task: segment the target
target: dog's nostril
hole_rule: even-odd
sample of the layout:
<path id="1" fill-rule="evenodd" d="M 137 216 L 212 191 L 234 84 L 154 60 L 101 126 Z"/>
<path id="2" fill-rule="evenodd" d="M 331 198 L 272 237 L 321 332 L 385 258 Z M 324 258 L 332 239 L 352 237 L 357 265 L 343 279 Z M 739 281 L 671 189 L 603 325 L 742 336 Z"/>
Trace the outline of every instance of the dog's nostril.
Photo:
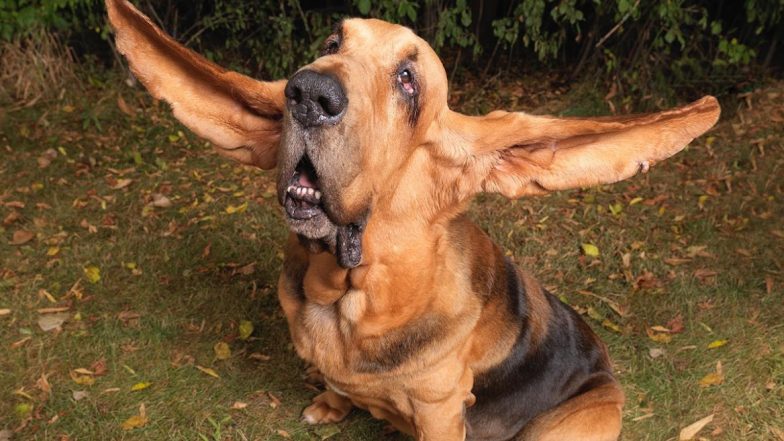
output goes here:
<path id="1" fill-rule="evenodd" d="M 331 98 L 324 96 L 318 97 L 318 102 L 322 109 L 330 116 L 336 116 L 342 111 L 342 107 L 340 105 L 338 101 L 330 99 Z"/>
<path id="2" fill-rule="evenodd" d="M 335 78 L 330 75 L 320 73 L 310 70 L 302 70 L 294 75 L 289 81 L 284 92 L 288 100 L 294 118 L 306 127 L 337 123 L 341 119 L 343 111 L 347 108 L 348 101 L 342 86 Z"/>

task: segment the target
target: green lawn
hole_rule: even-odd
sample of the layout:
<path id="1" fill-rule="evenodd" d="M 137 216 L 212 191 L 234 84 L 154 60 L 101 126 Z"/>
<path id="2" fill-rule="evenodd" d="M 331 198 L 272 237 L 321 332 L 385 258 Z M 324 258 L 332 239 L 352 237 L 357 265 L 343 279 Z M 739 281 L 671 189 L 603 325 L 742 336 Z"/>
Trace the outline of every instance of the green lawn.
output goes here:
<path id="1" fill-rule="evenodd" d="M 118 439 L 249 440 L 255 439 L 346 440 L 404 439 L 398 435 L 381 435 L 385 425 L 356 410 L 341 424 L 314 429 L 299 422 L 299 414 L 316 392 L 303 381 L 304 364 L 295 355 L 274 293 L 286 231 L 274 194 L 273 175 L 226 162 L 172 120 L 165 105 L 154 103 L 145 92 L 122 89 L 127 115 L 117 106 L 119 88 L 97 85 L 86 91 L 69 91 L 61 101 L 0 110 L 0 314 L 0 441 L 11 431 L 11 439 L 103 440 Z M 623 440 L 676 440 L 680 429 L 713 413 L 714 419 L 698 435 L 709 440 L 784 440 L 784 111 L 784 84 L 763 87 L 730 106 L 717 129 L 696 141 L 686 151 L 648 173 L 617 185 L 510 202 L 495 196 L 481 196 L 471 214 L 522 265 L 533 271 L 552 292 L 577 308 L 608 343 L 627 396 Z M 455 96 L 456 108 L 485 111 L 500 106 L 584 114 L 598 105 L 577 92 L 533 98 L 479 92 Z M 598 258 L 581 254 L 582 244 L 598 246 Z M 64 320 L 59 330 L 43 331 L 41 325 L 55 325 Z"/>

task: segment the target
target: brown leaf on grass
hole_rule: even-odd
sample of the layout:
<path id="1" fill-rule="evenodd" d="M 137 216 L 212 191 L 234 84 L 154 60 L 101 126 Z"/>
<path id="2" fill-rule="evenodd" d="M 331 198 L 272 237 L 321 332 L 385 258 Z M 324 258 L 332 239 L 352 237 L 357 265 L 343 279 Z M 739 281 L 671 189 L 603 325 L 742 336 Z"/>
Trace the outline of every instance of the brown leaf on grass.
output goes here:
<path id="1" fill-rule="evenodd" d="M 657 332 L 656 327 L 646 328 L 646 334 L 650 340 L 659 343 L 669 343 L 672 341 L 672 337 L 669 333 L 665 332 Z"/>
<path id="2" fill-rule="evenodd" d="M 652 272 L 646 271 L 635 279 L 634 285 L 635 289 L 651 289 L 661 287 L 662 283 Z"/>
<path id="3" fill-rule="evenodd" d="M 669 329 L 669 333 L 673 334 L 677 334 L 683 332 L 685 328 L 683 322 L 683 318 L 681 313 L 679 313 L 665 325 Z"/>
<path id="4" fill-rule="evenodd" d="M 685 427 L 680 431 L 679 436 L 679 441 L 684 441 L 693 440 L 696 435 L 708 424 L 712 422 L 715 414 L 712 414 L 695 422 Z"/>
<path id="5" fill-rule="evenodd" d="M 230 408 L 230 409 L 234 410 L 238 410 L 245 409 L 247 406 L 248 408 L 248 403 L 237 401 L 235 401 Z"/>
<path id="6" fill-rule="evenodd" d="M 107 372 L 106 360 L 103 357 L 93 363 L 90 367 L 94 376 L 104 376 Z"/>
<path id="7" fill-rule="evenodd" d="M 248 358 L 259 361 L 269 361 L 271 358 L 271 356 L 265 354 L 257 353 L 259 352 L 255 352 L 248 355 Z"/>
<path id="8" fill-rule="evenodd" d="M 44 152 L 41 156 L 37 158 L 37 161 L 39 168 L 43 169 L 48 167 L 54 159 L 58 156 L 58 152 L 54 149 L 50 148 Z"/>
<path id="9" fill-rule="evenodd" d="M 71 371 L 70 371 L 69 375 L 73 381 L 77 384 L 82 385 L 91 385 L 95 383 L 95 379 L 93 378 L 91 374 L 85 373 L 83 369 L 76 369 Z"/>
<path id="10" fill-rule="evenodd" d="M 159 208 L 168 208 L 173 205 L 170 199 L 166 196 L 162 194 L 158 193 L 154 193 L 152 196 L 152 203 L 151 201 L 152 206 Z"/>
<path id="11" fill-rule="evenodd" d="M 234 270 L 234 274 L 248 275 L 252 275 L 255 271 L 255 262 L 250 263 L 237 268 Z"/>
<path id="12" fill-rule="evenodd" d="M 270 401 L 269 405 L 274 409 L 278 408 L 281 404 L 281 400 L 275 395 L 271 392 L 268 392 L 267 394 L 270 400 Z"/>
<path id="13" fill-rule="evenodd" d="M 219 360 L 228 360 L 231 356 L 231 350 L 228 344 L 224 342 L 219 342 L 214 345 L 213 350 L 214 348 L 215 357 Z"/>
<path id="14" fill-rule="evenodd" d="M 129 311 L 125 310 L 127 311 L 122 311 L 117 314 L 117 318 L 122 322 L 124 326 L 134 326 L 134 327 L 138 325 L 141 314 L 137 312 L 133 311 Z"/>
<path id="15" fill-rule="evenodd" d="M 41 308 L 37 309 L 37 312 L 41 314 L 49 314 L 56 313 L 65 312 L 70 310 L 70 307 L 66 306 L 62 307 L 55 307 Z"/>
<path id="16" fill-rule="evenodd" d="M 21 214 L 17 211 L 16 210 L 12 211 L 5 217 L 3 221 L 3 225 L 8 226 L 15 222 L 21 218 Z"/>
<path id="17" fill-rule="evenodd" d="M 718 273 L 716 271 L 704 268 L 702 268 L 694 271 L 693 275 L 702 283 L 705 284 L 714 283 L 716 277 Z"/>
<path id="18" fill-rule="evenodd" d="M 204 367 L 199 365 L 195 365 L 196 368 L 202 372 L 212 377 L 216 378 L 220 378 L 219 374 L 213 369 Z"/>
<path id="19" fill-rule="evenodd" d="M 118 96 L 117 101 L 117 105 L 120 110 L 125 114 L 130 117 L 135 117 L 135 112 L 127 103 L 122 96 Z"/>
<path id="20" fill-rule="evenodd" d="M 672 257 L 674 258 L 670 258 L 664 259 L 664 262 L 668 265 L 672 266 L 676 266 L 688 263 L 692 261 L 692 259 Z"/>
<path id="21" fill-rule="evenodd" d="M 278 435 L 284 438 L 289 439 L 291 438 L 291 435 L 286 431 L 282 429 L 277 429 L 276 432 Z"/>
<path id="22" fill-rule="evenodd" d="M 51 392 L 51 386 L 49 382 L 48 381 L 48 375 L 44 373 L 42 373 L 40 377 L 36 382 L 36 387 L 44 393 L 44 394 L 49 395 Z"/>
<path id="23" fill-rule="evenodd" d="M 7 308 L 0 308 L 0 317 L 2 316 L 9 315 L 11 312 L 11 310 Z"/>
<path id="24" fill-rule="evenodd" d="M 16 230 L 13 234 L 10 244 L 17 246 L 22 245 L 32 240 L 35 236 L 35 234 L 29 231 L 25 230 Z"/>
<path id="25" fill-rule="evenodd" d="M 132 179 L 122 178 L 121 179 L 117 179 L 115 183 L 111 185 L 111 189 L 117 190 L 122 189 L 127 187 L 133 182 Z"/>
<path id="26" fill-rule="evenodd" d="M 83 228 L 87 230 L 91 233 L 97 233 L 97 228 L 93 225 L 89 223 L 86 219 L 82 219 L 79 225 Z"/>
<path id="27" fill-rule="evenodd" d="M 767 275 L 765 278 L 766 293 L 769 295 L 773 293 L 774 282 L 772 276 Z"/>
<path id="28" fill-rule="evenodd" d="M 773 427 L 770 427 L 771 432 L 774 434 L 779 441 L 784 441 L 784 431 L 780 429 L 777 427 L 771 426 Z"/>
<path id="29" fill-rule="evenodd" d="M 72 391 L 72 397 L 75 401 L 79 401 L 89 396 L 89 393 L 86 391 Z"/>
<path id="30" fill-rule="evenodd" d="M 54 330 L 59 330 L 62 326 L 65 321 L 69 318 L 70 314 L 64 313 L 58 313 L 56 314 L 49 314 L 39 317 L 37 323 L 44 332 L 48 332 Z"/>
<path id="31" fill-rule="evenodd" d="M 137 428 L 143 427 L 147 424 L 148 420 L 146 413 L 145 405 L 142 403 L 139 408 L 139 414 L 132 416 L 123 422 L 121 426 L 123 430 L 131 430 Z"/>
<path id="32" fill-rule="evenodd" d="M 702 378 L 699 382 L 700 387 L 706 388 L 712 386 L 716 386 L 722 384 L 724 380 L 724 376 L 723 369 L 721 362 L 719 361 L 716 366 L 716 371 L 708 374 Z"/>
<path id="33" fill-rule="evenodd" d="M 28 336 L 21 339 L 11 344 L 10 347 L 12 349 L 16 349 L 20 347 L 21 347 L 32 339 L 33 338 Z"/>

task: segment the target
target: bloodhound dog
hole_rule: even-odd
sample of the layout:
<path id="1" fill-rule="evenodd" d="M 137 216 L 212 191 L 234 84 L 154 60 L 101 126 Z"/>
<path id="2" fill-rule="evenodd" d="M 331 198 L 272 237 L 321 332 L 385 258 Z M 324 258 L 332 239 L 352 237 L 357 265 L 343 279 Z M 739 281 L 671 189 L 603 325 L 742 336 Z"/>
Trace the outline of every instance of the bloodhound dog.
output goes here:
<path id="1" fill-rule="evenodd" d="M 470 199 L 479 192 L 494 192 L 512 198 L 616 182 L 632 176 L 673 155 L 716 123 L 721 107 L 710 95 L 683 107 L 647 115 L 593 118 L 561 118 L 497 110 L 485 116 L 467 116 L 447 108 L 447 74 L 432 47 L 405 27 L 371 19 L 345 19 L 325 42 L 321 56 L 286 80 L 263 82 L 223 69 L 177 43 L 125 0 L 106 0 L 119 51 L 126 56 L 134 73 L 155 97 L 169 102 L 176 117 L 196 134 L 209 140 L 221 155 L 264 169 L 277 168 L 277 196 L 291 232 L 277 292 L 298 354 L 315 368 L 327 387 L 302 414 L 309 424 L 340 422 L 355 405 L 420 440 L 553 440 L 607 441 L 619 438 L 624 397 L 603 344 L 576 312 L 545 291 L 530 274 L 516 267 L 490 238 L 465 215 Z"/>

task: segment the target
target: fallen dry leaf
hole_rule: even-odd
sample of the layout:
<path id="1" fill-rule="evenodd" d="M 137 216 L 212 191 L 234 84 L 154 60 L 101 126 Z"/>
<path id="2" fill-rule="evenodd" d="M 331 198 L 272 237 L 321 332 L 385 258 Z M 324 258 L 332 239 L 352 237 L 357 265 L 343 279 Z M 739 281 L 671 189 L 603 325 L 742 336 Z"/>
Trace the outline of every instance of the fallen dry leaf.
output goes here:
<path id="1" fill-rule="evenodd" d="M 146 389 L 151 386 L 151 382 L 138 382 L 132 386 L 130 390 L 134 392 L 136 391 L 140 391 Z"/>
<path id="2" fill-rule="evenodd" d="M 43 392 L 48 395 L 51 393 L 51 386 L 49 382 L 48 381 L 48 375 L 44 373 L 45 374 L 41 374 L 40 378 L 36 381 L 36 387 Z"/>
<path id="3" fill-rule="evenodd" d="M 48 332 L 54 330 L 59 330 L 65 321 L 69 318 L 70 314 L 64 313 L 57 313 L 55 314 L 49 314 L 41 316 L 37 321 L 38 325 L 44 332 Z"/>
<path id="4" fill-rule="evenodd" d="M 139 414 L 132 416 L 123 422 L 121 426 L 123 430 L 131 430 L 135 428 L 139 428 L 144 426 L 147 424 L 148 420 L 146 413 L 145 405 L 142 403 L 139 408 Z"/>
<path id="5" fill-rule="evenodd" d="M 634 284 L 635 289 L 649 289 L 661 287 L 662 283 L 652 272 L 646 271 L 635 279 Z"/>
<path id="6" fill-rule="evenodd" d="M 41 314 L 48 314 L 65 312 L 70 310 L 70 307 L 50 307 L 48 308 L 41 308 L 37 309 L 37 312 Z"/>
<path id="7" fill-rule="evenodd" d="M 107 369 L 106 362 L 105 358 L 101 358 L 94 363 L 89 367 L 92 371 L 94 376 L 102 376 L 107 373 Z"/>
<path id="8" fill-rule="evenodd" d="M 269 406 L 275 409 L 280 406 L 281 402 L 281 401 L 277 396 L 270 392 L 267 393 L 267 394 L 270 400 Z"/>
<path id="9" fill-rule="evenodd" d="M 95 383 L 95 379 L 91 375 L 85 374 L 81 374 L 75 371 L 71 371 L 70 374 L 71 379 L 77 384 L 82 385 L 91 385 Z"/>
<path id="10" fill-rule="evenodd" d="M 159 193 L 154 193 L 152 196 L 152 206 L 159 208 L 168 208 L 173 205 L 170 199 L 164 195 Z"/>
<path id="11" fill-rule="evenodd" d="M 598 257 L 600 254 L 599 248 L 595 245 L 590 243 L 583 243 L 581 246 L 582 252 L 587 256 L 594 257 Z"/>
<path id="12" fill-rule="evenodd" d="M 646 333 L 650 340 L 659 343 L 670 343 L 672 340 L 672 336 L 667 332 L 656 332 L 655 326 L 650 328 L 646 329 Z"/>
<path id="13" fill-rule="evenodd" d="M 269 361 L 271 358 L 271 356 L 265 354 L 257 353 L 259 352 L 255 352 L 248 355 L 248 358 L 259 361 Z"/>
<path id="14" fill-rule="evenodd" d="M 22 245 L 32 240 L 35 236 L 35 234 L 29 231 L 25 230 L 16 230 L 13 234 L 10 244 L 17 246 Z"/>
<path id="15" fill-rule="evenodd" d="M 718 385 L 722 384 L 724 380 L 724 376 L 723 369 L 721 362 L 719 361 L 716 366 L 716 371 L 710 373 L 705 376 L 699 381 L 699 385 L 704 388 Z"/>
<path id="16" fill-rule="evenodd" d="M 250 337 L 254 330 L 254 327 L 251 321 L 245 320 L 241 320 L 238 327 L 239 333 L 239 338 L 242 340 L 246 340 Z"/>
<path id="17" fill-rule="evenodd" d="M 671 334 L 677 334 L 683 332 L 685 328 L 683 323 L 683 319 L 682 314 L 678 313 L 673 319 L 668 322 L 666 326 Z"/>
<path id="18" fill-rule="evenodd" d="M 712 414 L 699 420 L 682 429 L 679 435 L 679 441 L 685 441 L 692 440 L 705 426 L 713 421 L 714 414 Z"/>
<path id="19" fill-rule="evenodd" d="M 32 339 L 33 338 L 28 336 L 21 339 L 11 344 L 10 346 L 12 349 L 16 349 L 22 346 Z"/>
<path id="20" fill-rule="evenodd" d="M 214 370 L 213 369 L 204 367 L 199 365 L 195 365 L 196 368 L 202 372 L 212 377 L 216 378 L 220 378 L 219 374 Z"/>
<path id="21" fill-rule="evenodd" d="M 127 187 L 133 182 L 132 179 L 122 178 L 116 181 L 114 185 L 111 186 L 112 189 L 117 190 Z"/>
<path id="22" fill-rule="evenodd" d="M 89 396 L 89 393 L 86 391 L 73 391 L 72 393 L 72 397 L 75 401 L 79 401 Z"/>
<path id="23" fill-rule="evenodd" d="M 716 340 L 710 343 L 707 347 L 709 349 L 714 349 L 719 348 L 726 345 L 729 341 L 725 339 L 720 339 L 722 340 Z"/>
<path id="24" fill-rule="evenodd" d="M 117 105 L 120 110 L 125 114 L 131 117 L 135 117 L 135 112 L 127 103 L 122 96 L 118 96 L 117 101 Z"/>
<path id="25" fill-rule="evenodd" d="M 716 271 L 704 268 L 702 268 L 694 271 L 693 275 L 702 283 L 705 284 L 712 283 L 717 275 L 718 274 Z"/>
<path id="26" fill-rule="evenodd" d="M 101 274 L 100 269 L 96 266 L 88 266 L 83 268 L 83 271 L 88 280 L 92 283 L 97 283 L 101 278 Z"/>
<path id="27" fill-rule="evenodd" d="M 224 342 L 218 342 L 213 347 L 215 355 L 218 360 L 225 360 L 231 358 L 231 352 L 230 348 L 228 344 Z"/>
<path id="28" fill-rule="evenodd" d="M 11 311 L 12 310 L 7 308 L 3 308 L 1 309 L 0 310 L 0 316 L 10 315 Z"/>
<path id="29" fill-rule="evenodd" d="M 244 402 L 243 402 L 238 401 L 234 402 L 230 408 L 230 409 L 234 410 L 238 410 L 245 409 L 248 405 L 248 404 Z"/>
<path id="30" fill-rule="evenodd" d="M 12 211 L 5 217 L 3 221 L 3 225 L 7 226 L 10 225 L 20 219 L 21 215 L 19 212 L 14 210 L 15 211 Z"/>

